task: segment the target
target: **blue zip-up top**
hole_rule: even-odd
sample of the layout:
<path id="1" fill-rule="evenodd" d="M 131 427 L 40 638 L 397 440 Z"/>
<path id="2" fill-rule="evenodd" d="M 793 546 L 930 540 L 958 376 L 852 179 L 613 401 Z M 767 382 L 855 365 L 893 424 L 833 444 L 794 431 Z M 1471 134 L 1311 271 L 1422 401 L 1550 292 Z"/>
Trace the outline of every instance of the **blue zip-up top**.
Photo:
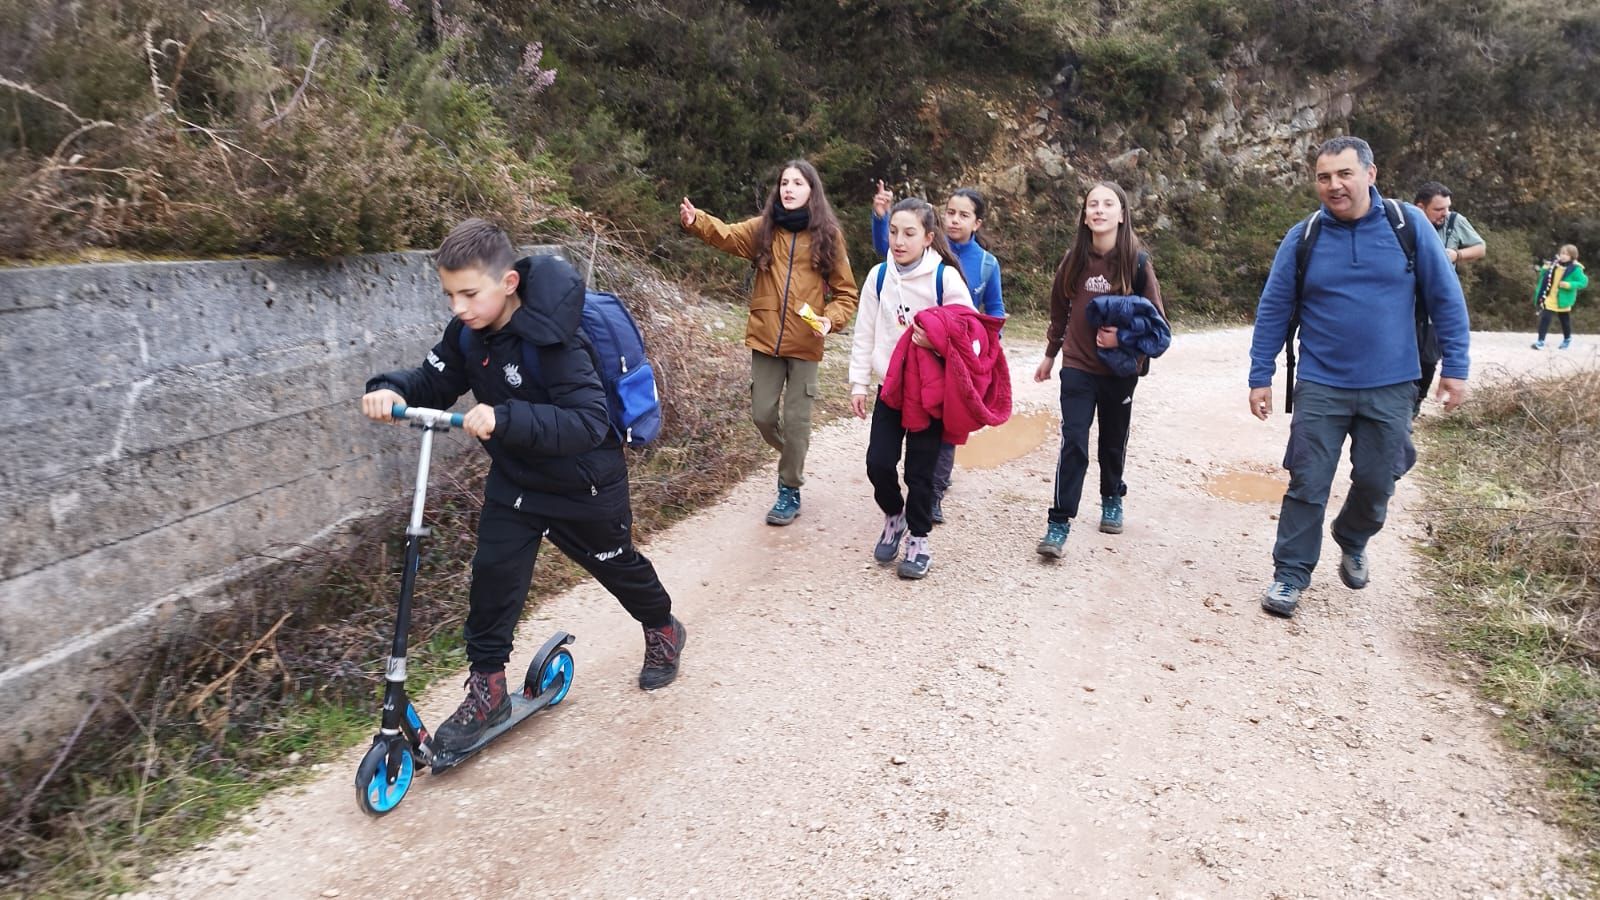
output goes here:
<path id="1" fill-rule="evenodd" d="M 1398 384 L 1420 378 L 1414 303 L 1418 284 L 1442 351 L 1441 377 L 1465 380 L 1469 372 L 1469 321 L 1463 293 L 1435 229 L 1412 203 L 1399 204 L 1417 239 L 1415 274 L 1406 272 L 1406 258 L 1376 189 L 1370 189 L 1371 210 L 1353 224 L 1337 219 L 1324 206 L 1316 244 L 1309 254 L 1300 306 L 1301 321 L 1298 378 L 1335 388 L 1362 389 Z M 1304 221 L 1294 225 L 1280 244 L 1258 304 L 1251 349 L 1250 388 L 1270 386 L 1277 355 L 1283 347 L 1294 305 L 1296 252 Z"/>
<path id="2" fill-rule="evenodd" d="M 988 252 L 974 239 L 963 242 L 950 241 L 950 245 L 960 262 L 963 274 L 969 286 L 976 308 L 988 315 L 1004 318 L 1006 314 L 1002 295 L 1000 269 L 997 260 L 987 283 L 981 283 L 984 257 Z M 888 218 L 874 214 L 872 218 L 872 233 L 875 252 L 881 257 L 887 257 L 889 251 Z"/>

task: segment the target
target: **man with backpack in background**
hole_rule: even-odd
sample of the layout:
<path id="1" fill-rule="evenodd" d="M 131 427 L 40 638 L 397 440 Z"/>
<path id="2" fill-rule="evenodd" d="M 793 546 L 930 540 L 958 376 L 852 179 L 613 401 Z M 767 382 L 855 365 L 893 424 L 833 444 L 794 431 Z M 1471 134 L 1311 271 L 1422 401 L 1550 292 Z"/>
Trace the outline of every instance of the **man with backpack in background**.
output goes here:
<path id="1" fill-rule="evenodd" d="M 686 634 L 650 561 L 632 543 L 628 472 L 622 446 L 629 436 L 618 432 L 593 342 L 582 328 L 586 293 L 584 281 L 566 260 L 556 255 L 517 259 L 511 241 L 500 227 L 477 218 L 457 224 L 432 257 L 454 318 L 420 367 L 381 374 L 367 382 L 361 410 L 372 420 L 391 422 L 394 403 L 446 409 L 470 389 L 478 402 L 465 415 L 462 429 L 482 442 L 491 459 L 480 520 L 464 634 L 471 668 L 464 701 L 435 737 L 442 751 L 464 750 L 511 713 L 504 671 L 530 586 L 537 551 L 544 536 L 597 579 L 643 627 L 646 647 L 639 683 L 645 691 L 663 687 L 675 678 Z"/>
<path id="2" fill-rule="evenodd" d="M 1486 243 L 1467 218 L 1452 209 L 1452 191 L 1437 181 L 1428 181 L 1418 188 L 1414 201 L 1438 233 L 1453 269 L 1461 263 L 1483 258 L 1486 254 Z M 1440 348 L 1430 320 L 1419 323 L 1424 329 L 1419 336 L 1422 376 L 1417 382 L 1417 393 L 1413 410 L 1413 419 L 1420 415 L 1422 405 L 1434 378 L 1440 357 Z"/>
<path id="3" fill-rule="evenodd" d="M 1351 483 L 1347 498 L 1330 531 L 1341 549 L 1340 578 L 1351 589 L 1362 589 L 1369 580 L 1366 544 L 1382 527 L 1399 472 L 1404 472 L 1419 365 L 1417 325 L 1420 310 L 1435 323 L 1443 353 L 1438 395 L 1449 412 L 1467 398 L 1469 323 L 1464 298 L 1439 235 L 1415 206 L 1381 198 L 1374 187 L 1377 171 L 1370 146 L 1360 138 L 1344 136 L 1323 143 L 1315 160 L 1316 187 L 1322 206 L 1312 217 L 1292 227 L 1280 245 L 1259 301 L 1251 349 L 1249 408 L 1263 421 L 1271 414 L 1272 382 L 1278 350 L 1288 345 L 1289 403 L 1293 416 L 1284 465 L 1292 477 L 1281 507 L 1274 550 L 1274 577 L 1261 601 L 1267 613 L 1292 617 L 1319 559 L 1327 499 L 1346 437 L 1351 443 Z M 1295 380 L 1294 329 L 1299 329 L 1305 366 Z"/>

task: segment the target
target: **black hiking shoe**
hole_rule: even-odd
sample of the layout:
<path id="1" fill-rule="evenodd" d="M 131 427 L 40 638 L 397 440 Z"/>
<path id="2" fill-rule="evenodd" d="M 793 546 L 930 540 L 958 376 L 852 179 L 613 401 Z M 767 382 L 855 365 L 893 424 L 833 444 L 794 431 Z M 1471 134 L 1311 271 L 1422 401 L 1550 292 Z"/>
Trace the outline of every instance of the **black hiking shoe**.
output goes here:
<path id="1" fill-rule="evenodd" d="M 488 729 L 505 721 L 513 710 L 507 694 L 505 672 L 489 672 L 471 671 L 465 683 L 467 696 L 452 716 L 441 725 L 433 738 L 440 752 L 452 753 L 465 751 L 477 743 Z"/>
<path id="2" fill-rule="evenodd" d="M 931 520 L 933 524 L 944 524 L 945 518 L 942 509 L 942 495 L 936 494 L 933 500 L 931 511 Z"/>
<path id="3" fill-rule="evenodd" d="M 686 628 L 673 616 L 668 625 L 660 628 L 644 628 L 646 647 L 643 666 L 638 681 L 641 689 L 648 691 L 663 687 L 671 683 L 677 675 L 681 653 L 687 638 Z"/>

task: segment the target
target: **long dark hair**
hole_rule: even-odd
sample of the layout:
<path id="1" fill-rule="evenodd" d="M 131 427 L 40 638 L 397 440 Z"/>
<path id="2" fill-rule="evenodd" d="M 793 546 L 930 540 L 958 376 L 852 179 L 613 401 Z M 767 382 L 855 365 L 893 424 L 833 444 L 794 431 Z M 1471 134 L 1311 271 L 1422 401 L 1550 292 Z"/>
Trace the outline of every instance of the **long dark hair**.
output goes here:
<path id="1" fill-rule="evenodd" d="M 807 229 L 811 244 L 812 264 L 825 280 L 829 278 L 843 250 L 839 222 L 827 199 L 819 174 L 813 165 L 802 159 L 795 159 L 782 164 L 770 192 L 755 234 L 755 267 L 762 270 L 769 268 L 773 258 L 772 247 L 775 224 L 774 217 L 781 208 L 780 187 L 783 172 L 790 168 L 796 169 L 808 183 L 810 190 L 807 206 L 809 217 Z"/>
<path id="2" fill-rule="evenodd" d="M 1115 182 L 1101 181 L 1092 186 L 1085 194 L 1079 211 L 1077 231 L 1072 244 L 1059 263 L 1052 289 L 1052 297 L 1070 302 L 1086 265 L 1093 246 L 1093 235 L 1086 223 L 1087 198 L 1094 190 L 1103 187 L 1114 193 L 1122 207 L 1123 216 L 1116 233 L 1116 243 L 1110 255 L 1110 279 L 1116 292 L 1125 295 L 1131 293 L 1136 273 L 1138 255 L 1143 245 L 1132 229 L 1130 212 L 1126 194 Z"/>
<path id="3" fill-rule="evenodd" d="M 896 202 L 891 209 L 889 218 L 902 211 L 910 212 L 917 216 L 922 227 L 934 236 L 932 247 L 939 256 L 965 280 L 960 261 L 953 251 L 945 234 L 937 212 L 931 204 L 921 198 L 909 197 Z"/>
<path id="4" fill-rule="evenodd" d="M 974 188 L 968 187 L 960 187 L 950 193 L 950 200 L 958 197 L 965 198 L 973 205 L 975 217 L 980 223 L 986 219 L 987 202 L 980 192 Z M 980 230 L 974 232 L 972 239 L 985 249 L 990 246 Z"/>

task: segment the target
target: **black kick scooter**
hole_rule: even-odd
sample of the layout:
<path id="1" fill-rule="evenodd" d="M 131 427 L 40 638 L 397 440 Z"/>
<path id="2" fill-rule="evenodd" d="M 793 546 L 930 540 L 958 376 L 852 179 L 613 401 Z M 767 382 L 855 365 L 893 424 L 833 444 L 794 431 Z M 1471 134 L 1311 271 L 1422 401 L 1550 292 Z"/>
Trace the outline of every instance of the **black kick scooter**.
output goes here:
<path id="1" fill-rule="evenodd" d="M 575 637 L 559 630 L 543 644 L 529 668 L 521 692 L 510 692 L 512 712 L 506 721 L 489 729 L 478 742 L 461 751 L 447 752 L 437 750 L 406 692 L 406 650 L 414 584 L 419 564 L 421 539 L 430 533 L 422 523 L 434 433 L 462 426 L 463 415 L 395 404 L 392 411 L 393 418 L 407 420 L 422 432 L 421 451 L 409 523 L 392 650 L 386 666 L 386 682 L 380 730 L 359 765 L 355 777 L 358 805 L 368 815 L 381 816 L 396 808 L 410 788 L 419 764 L 439 773 L 461 763 L 501 735 L 540 710 L 559 704 L 568 693 L 574 673 L 574 659 L 566 647 Z"/>

